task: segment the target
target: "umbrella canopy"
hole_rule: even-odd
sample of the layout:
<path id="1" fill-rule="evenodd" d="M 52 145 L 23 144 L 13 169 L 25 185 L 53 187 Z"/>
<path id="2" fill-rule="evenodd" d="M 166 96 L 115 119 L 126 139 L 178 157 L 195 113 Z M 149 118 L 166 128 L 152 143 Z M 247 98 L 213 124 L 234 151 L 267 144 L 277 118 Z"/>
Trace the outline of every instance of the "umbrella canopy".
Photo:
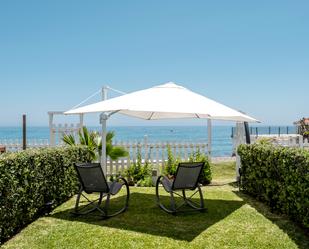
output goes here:
<path id="1" fill-rule="evenodd" d="M 258 120 L 233 109 L 201 95 L 193 92 L 172 82 L 170 82 L 165 84 L 156 86 L 151 88 L 134 92 L 93 104 L 70 110 L 64 113 L 67 114 L 94 113 L 95 112 L 115 112 L 147 120 L 179 118 L 200 118 L 246 122 L 258 122 Z"/>
<path id="2" fill-rule="evenodd" d="M 65 114 L 77 114 L 101 112 L 100 120 L 102 125 L 102 146 L 101 165 L 105 174 L 107 173 L 106 152 L 106 122 L 110 115 L 114 113 L 119 113 L 143 119 L 151 120 L 158 119 L 185 118 L 204 118 L 208 119 L 208 146 L 209 154 L 210 156 L 211 134 L 211 123 L 210 119 L 235 121 L 242 122 L 258 122 L 258 120 L 201 95 L 193 92 L 172 82 L 168 82 L 168 83 L 143 90 L 130 93 L 125 95 L 78 108 L 67 111 Z"/>

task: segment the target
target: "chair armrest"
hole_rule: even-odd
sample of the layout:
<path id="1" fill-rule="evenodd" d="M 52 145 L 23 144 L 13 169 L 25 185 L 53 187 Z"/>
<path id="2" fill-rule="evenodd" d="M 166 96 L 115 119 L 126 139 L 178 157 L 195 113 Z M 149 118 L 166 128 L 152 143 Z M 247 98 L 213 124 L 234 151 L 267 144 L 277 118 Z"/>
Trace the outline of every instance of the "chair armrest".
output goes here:
<path id="1" fill-rule="evenodd" d="M 157 179 L 157 183 L 159 183 L 161 179 L 161 182 L 165 190 L 169 192 L 172 190 L 173 180 L 170 179 L 166 176 L 162 175 Z"/>
<path id="2" fill-rule="evenodd" d="M 124 177 L 120 176 L 116 178 L 116 181 L 121 180 L 126 184 L 124 185 L 128 185 L 128 183 L 126 179 Z"/>

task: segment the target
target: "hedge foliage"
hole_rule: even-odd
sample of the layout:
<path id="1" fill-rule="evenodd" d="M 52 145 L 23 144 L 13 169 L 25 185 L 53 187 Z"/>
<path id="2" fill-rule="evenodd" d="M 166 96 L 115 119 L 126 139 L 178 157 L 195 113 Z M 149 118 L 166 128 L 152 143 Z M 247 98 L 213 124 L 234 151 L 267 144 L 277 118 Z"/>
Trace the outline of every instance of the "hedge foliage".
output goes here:
<path id="1" fill-rule="evenodd" d="M 88 153 L 87 148 L 81 147 L 69 147 L 65 148 L 50 148 L 31 150 L 13 153 L 8 153 L 0 156 L 0 244 L 14 234 L 20 229 L 40 215 L 44 207 L 46 202 L 52 202 L 54 206 L 60 204 L 71 196 L 76 192 L 78 183 L 73 165 L 76 162 L 86 162 Z"/>
<path id="2" fill-rule="evenodd" d="M 263 144 L 241 145 L 238 149 L 238 153 L 241 157 L 242 187 L 244 191 L 265 202 L 275 211 L 289 215 L 293 219 L 301 223 L 309 229 L 309 152 L 303 149 L 275 146 L 265 143 Z"/>

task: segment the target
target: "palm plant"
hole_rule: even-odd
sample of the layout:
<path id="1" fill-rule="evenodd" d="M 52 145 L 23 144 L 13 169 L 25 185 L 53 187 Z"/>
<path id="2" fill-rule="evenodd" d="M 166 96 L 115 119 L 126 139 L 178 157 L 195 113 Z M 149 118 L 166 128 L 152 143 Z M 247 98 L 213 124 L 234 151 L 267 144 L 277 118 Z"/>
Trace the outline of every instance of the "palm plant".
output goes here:
<path id="1" fill-rule="evenodd" d="M 102 151 L 102 141 L 101 137 L 99 133 L 94 131 L 90 132 L 88 130 L 85 126 L 78 132 L 79 142 L 79 143 L 76 141 L 75 137 L 71 134 L 65 134 L 62 139 L 65 144 L 72 146 L 79 144 L 83 145 L 88 147 L 89 157 L 91 161 L 94 161 L 98 159 L 98 156 L 101 157 Z M 113 160 L 115 160 L 119 158 L 119 157 L 123 157 L 128 156 L 128 152 L 126 150 L 119 146 L 115 146 L 112 144 L 112 140 L 115 135 L 113 131 L 108 131 L 106 137 L 106 155 L 110 157 Z"/>

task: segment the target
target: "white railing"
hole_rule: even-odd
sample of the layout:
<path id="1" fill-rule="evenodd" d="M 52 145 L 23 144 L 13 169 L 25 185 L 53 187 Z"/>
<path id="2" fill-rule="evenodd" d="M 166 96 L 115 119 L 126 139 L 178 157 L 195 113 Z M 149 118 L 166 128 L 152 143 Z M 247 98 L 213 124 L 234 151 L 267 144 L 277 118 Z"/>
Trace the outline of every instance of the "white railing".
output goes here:
<path id="1" fill-rule="evenodd" d="M 269 140 L 272 144 L 277 145 L 279 145 L 287 147 L 297 147 L 302 148 L 309 149 L 309 140 L 298 134 L 287 134 L 278 136 L 273 134 L 270 135 L 266 134 L 268 135 L 262 134 L 264 135 L 257 135 L 259 136 L 254 135 L 250 135 L 250 139 L 251 143 L 254 143 L 258 141 L 258 140 L 265 139 Z M 235 154 L 236 146 L 236 140 L 233 136 L 233 151 Z"/>
<path id="2" fill-rule="evenodd" d="M 278 145 L 289 147 L 293 147 L 308 148 L 309 146 L 309 142 L 307 138 L 303 138 L 303 136 L 296 134 L 292 134 L 288 135 L 282 135 L 278 136 L 274 135 L 261 135 L 257 136 L 253 135 L 250 136 L 252 142 L 255 142 L 261 139 L 267 139 L 273 143 L 273 144 Z"/>
<path id="3" fill-rule="evenodd" d="M 81 124 L 63 124 L 65 125 L 60 124 L 56 125 L 57 124 L 53 124 L 50 128 L 50 144 L 53 146 L 60 144 L 62 144 L 62 139 L 65 133 L 66 135 L 70 134 L 76 136 L 77 136 L 78 131 L 81 129 Z"/>

